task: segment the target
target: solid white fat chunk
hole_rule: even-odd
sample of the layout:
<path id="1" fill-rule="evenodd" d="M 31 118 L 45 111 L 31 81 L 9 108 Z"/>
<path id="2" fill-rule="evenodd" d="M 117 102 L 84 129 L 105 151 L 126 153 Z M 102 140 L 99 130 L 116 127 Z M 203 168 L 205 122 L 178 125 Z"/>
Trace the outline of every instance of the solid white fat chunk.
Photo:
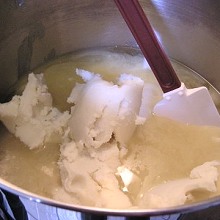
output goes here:
<path id="1" fill-rule="evenodd" d="M 116 142 L 105 144 L 102 148 L 96 149 L 95 155 L 91 156 L 87 154 L 87 149 L 83 149 L 78 146 L 75 142 L 72 142 L 61 145 L 61 155 L 59 164 L 62 182 L 65 191 L 61 190 L 57 190 L 54 194 L 54 198 L 67 202 L 73 201 L 76 203 L 92 206 L 114 208 L 126 208 L 131 206 L 130 202 L 126 195 L 121 191 L 116 177 L 114 173 L 116 169 L 120 164 L 120 151 L 117 146 Z M 68 197 L 66 193 L 70 194 Z"/>
<path id="2" fill-rule="evenodd" d="M 2 104 L 0 104 L 0 118 L 9 131 L 17 137 L 24 143 L 32 149 L 42 145 L 46 142 L 51 141 L 55 142 L 60 140 L 68 121 L 70 117 L 69 113 L 60 113 L 58 109 L 52 107 L 52 98 L 44 81 L 43 74 L 36 74 L 31 73 L 28 77 L 28 82 L 21 96 L 14 96 L 10 102 Z"/>
<path id="3" fill-rule="evenodd" d="M 151 208 L 159 208 L 179 205 L 183 205 L 186 201 L 192 199 L 192 195 L 191 192 L 195 190 L 200 190 L 212 192 L 216 192 L 217 188 L 216 187 L 216 182 L 218 178 L 219 173 L 218 172 L 217 166 L 220 166 L 220 161 L 210 161 L 212 162 L 207 162 L 202 165 L 195 168 L 191 171 L 189 178 L 181 179 L 168 182 L 154 187 L 143 195 L 143 197 L 140 203 L 140 207 L 146 207 L 146 203 Z"/>
<path id="4" fill-rule="evenodd" d="M 130 138 L 135 130 L 137 118 L 138 118 L 142 102 L 142 98 L 144 85 L 144 81 L 137 77 L 123 73 L 118 80 L 117 85 L 104 80 L 98 74 L 94 74 L 84 70 L 77 69 L 76 73 L 82 77 L 86 83 L 84 84 L 78 84 L 74 87 L 68 100 L 69 103 L 73 103 L 75 104 L 71 109 L 70 130 L 71 136 L 76 142 L 80 142 L 88 147 L 99 147 L 103 144 L 108 142 L 114 134 L 115 139 L 122 144 L 126 143 Z"/>

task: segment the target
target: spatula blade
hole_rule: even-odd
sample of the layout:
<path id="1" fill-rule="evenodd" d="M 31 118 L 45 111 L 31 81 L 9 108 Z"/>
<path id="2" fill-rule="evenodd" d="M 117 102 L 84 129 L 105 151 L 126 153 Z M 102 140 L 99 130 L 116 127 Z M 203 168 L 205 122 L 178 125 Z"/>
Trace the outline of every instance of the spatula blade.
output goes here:
<path id="1" fill-rule="evenodd" d="M 154 112 L 156 115 L 168 118 L 185 123 L 190 124 L 198 125 L 215 126 L 220 126 L 220 116 L 216 107 L 211 97 L 207 88 L 205 87 L 201 87 L 193 89 L 187 89 L 183 83 L 181 83 L 181 87 L 170 92 L 164 93 L 163 98 L 160 102 L 156 104 L 154 108 Z"/>

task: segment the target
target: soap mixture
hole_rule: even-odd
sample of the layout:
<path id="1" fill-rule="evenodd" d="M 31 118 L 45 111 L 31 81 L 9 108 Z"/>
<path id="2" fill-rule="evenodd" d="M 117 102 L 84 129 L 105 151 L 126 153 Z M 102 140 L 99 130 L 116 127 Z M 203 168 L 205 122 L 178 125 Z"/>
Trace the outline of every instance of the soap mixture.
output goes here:
<path id="1" fill-rule="evenodd" d="M 64 202 L 89 206 L 119 209 L 128 208 L 158 208 L 174 206 L 209 198 L 219 194 L 220 185 L 220 128 L 212 127 L 187 125 L 152 115 L 153 106 L 162 98 L 162 93 L 147 63 L 138 51 L 132 50 L 124 51 L 109 49 L 84 51 L 64 57 L 36 70 L 26 78 L 20 81 L 16 88 L 16 94 L 10 102 L 0 105 L 0 118 L 7 130 L 2 126 L 0 132 L 0 177 L 18 186 L 34 193 Z M 207 85 L 215 103 L 218 107 L 220 98 L 218 93 L 206 82 L 190 70 L 177 63 L 173 63 L 175 69 L 181 80 L 190 88 Z"/>

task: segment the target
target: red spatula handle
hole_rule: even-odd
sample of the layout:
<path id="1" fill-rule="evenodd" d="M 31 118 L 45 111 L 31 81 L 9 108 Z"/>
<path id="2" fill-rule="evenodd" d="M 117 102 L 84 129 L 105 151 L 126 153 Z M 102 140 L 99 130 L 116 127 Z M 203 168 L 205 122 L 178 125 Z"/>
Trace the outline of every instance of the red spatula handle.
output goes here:
<path id="1" fill-rule="evenodd" d="M 138 1 L 139 0 L 115 0 L 115 2 L 132 33 L 138 44 L 143 54 L 148 62 L 164 93 L 168 92 L 180 87 L 181 83 L 176 74 L 168 58 L 160 45 L 152 28 L 149 21 L 146 16 Z"/>

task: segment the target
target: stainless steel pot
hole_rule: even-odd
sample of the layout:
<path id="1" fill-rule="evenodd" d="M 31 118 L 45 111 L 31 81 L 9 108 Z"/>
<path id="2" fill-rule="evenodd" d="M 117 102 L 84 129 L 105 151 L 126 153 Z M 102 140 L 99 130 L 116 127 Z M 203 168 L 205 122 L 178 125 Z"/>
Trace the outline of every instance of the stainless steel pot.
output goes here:
<path id="1" fill-rule="evenodd" d="M 116 7 L 113 0 L 104 1 L 98 0 L 49 0 L 45 1 L 37 0 L 0 0 L 0 94 L 1 100 L 4 100 L 6 92 L 23 74 L 27 73 L 36 67 L 64 54 L 81 49 L 104 46 L 129 46 L 136 47 L 136 44 L 126 25 Z M 184 64 L 198 72 L 220 90 L 220 76 L 219 72 L 220 66 L 220 1 L 198 0 L 140 0 L 159 38 L 170 57 Z M 220 204 L 220 197 L 215 198 L 199 203 L 171 208 L 155 210 L 112 210 L 69 205 L 48 199 L 25 191 L 1 179 L 0 184 L 1 187 L 14 193 L 32 200 L 54 206 L 86 213 L 113 215 L 144 216 L 172 213 L 193 211 Z"/>

